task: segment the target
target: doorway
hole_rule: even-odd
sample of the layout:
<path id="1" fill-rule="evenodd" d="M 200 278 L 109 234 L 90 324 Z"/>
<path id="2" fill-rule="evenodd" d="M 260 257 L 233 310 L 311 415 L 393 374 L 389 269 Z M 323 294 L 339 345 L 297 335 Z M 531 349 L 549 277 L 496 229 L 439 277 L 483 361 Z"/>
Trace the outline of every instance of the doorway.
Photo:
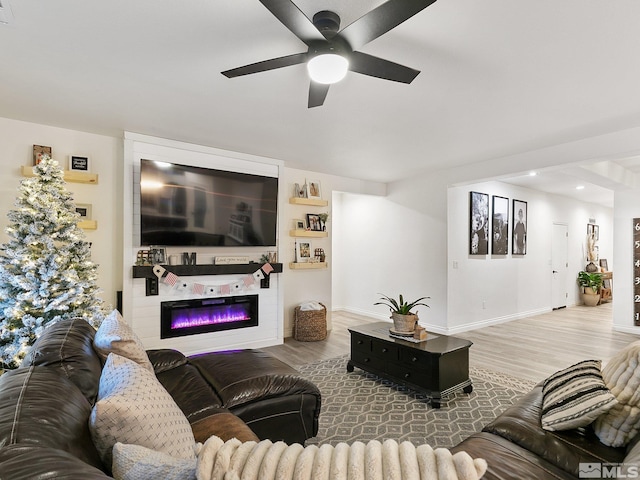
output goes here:
<path id="1" fill-rule="evenodd" d="M 552 291 L 551 295 L 552 309 L 556 310 L 567 306 L 568 291 L 567 287 L 568 271 L 568 226 L 565 224 L 554 223 L 552 230 L 551 265 L 552 269 L 551 275 L 552 279 L 551 282 Z"/>

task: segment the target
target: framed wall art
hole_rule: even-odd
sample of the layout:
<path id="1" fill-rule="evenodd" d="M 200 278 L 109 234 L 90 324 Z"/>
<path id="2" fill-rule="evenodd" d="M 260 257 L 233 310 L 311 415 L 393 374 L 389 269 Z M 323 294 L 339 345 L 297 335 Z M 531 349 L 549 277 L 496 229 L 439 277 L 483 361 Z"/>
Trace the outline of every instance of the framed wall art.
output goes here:
<path id="1" fill-rule="evenodd" d="M 470 248 L 469 253 L 472 255 L 488 255 L 488 250 L 489 228 L 488 224 L 489 218 L 489 195 L 477 192 L 470 192 L 470 216 L 469 220 L 470 232 Z"/>
<path id="2" fill-rule="evenodd" d="M 600 225 L 588 223 L 590 224 L 587 224 L 587 235 L 589 235 L 593 234 L 594 236 L 594 240 L 598 241 L 599 239 L 599 226 Z"/>
<path id="3" fill-rule="evenodd" d="M 315 231 L 322 231 L 322 224 L 319 215 L 315 214 L 308 214 L 306 215 L 307 219 L 307 224 L 310 230 Z"/>
<path id="4" fill-rule="evenodd" d="M 92 218 L 92 205 L 88 204 L 76 204 L 76 213 L 80 214 L 82 220 L 91 220 Z"/>
<path id="5" fill-rule="evenodd" d="M 69 170 L 73 171 L 90 172 L 90 161 L 89 157 L 85 156 L 73 155 L 69 155 Z"/>
<path id="6" fill-rule="evenodd" d="M 38 165 L 44 156 L 52 157 L 52 148 L 49 146 L 33 145 L 33 165 Z"/>
<path id="7" fill-rule="evenodd" d="M 527 202 L 513 199 L 513 221 L 512 244 L 512 255 L 525 255 L 527 248 Z"/>
<path id="8" fill-rule="evenodd" d="M 504 197 L 494 195 L 492 198 L 492 218 L 491 253 L 494 255 L 508 255 L 509 218 L 509 199 Z"/>
<path id="9" fill-rule="evenodd" d="M 309 263 L 313 250 L 311 242 L 307 240 L 297 240 L 295 245 L 296 263 Z"/>
<path id="10" fill-rule="evenodd" d="M 316 180 L 310 180 L 308 183 L 308 198 L 313 199 L 321 199 L 321 193 L 320 182 Z"/>

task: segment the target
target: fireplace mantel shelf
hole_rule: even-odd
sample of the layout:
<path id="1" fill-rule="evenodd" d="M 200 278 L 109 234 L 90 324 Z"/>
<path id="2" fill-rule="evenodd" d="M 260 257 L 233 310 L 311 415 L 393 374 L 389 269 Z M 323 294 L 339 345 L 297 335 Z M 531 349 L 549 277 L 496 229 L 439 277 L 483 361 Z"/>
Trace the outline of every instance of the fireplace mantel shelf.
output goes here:
<path id="1" fill-rule="evenodd" d="M 218 275 L 244 274 L 253 273 L 261 268 L 262 264 L 256 262 L 247 264 L 217 265 L 162 265 L 162 267 L 178 276 L 195 276 Z M 135 265 L 133 268 L 133 278 L 157 278 L 153 271 L 153 266 L 143 266 Z M 274 270 L 270 273 L 283 273 L 283 263 L 271 263 Z"/>

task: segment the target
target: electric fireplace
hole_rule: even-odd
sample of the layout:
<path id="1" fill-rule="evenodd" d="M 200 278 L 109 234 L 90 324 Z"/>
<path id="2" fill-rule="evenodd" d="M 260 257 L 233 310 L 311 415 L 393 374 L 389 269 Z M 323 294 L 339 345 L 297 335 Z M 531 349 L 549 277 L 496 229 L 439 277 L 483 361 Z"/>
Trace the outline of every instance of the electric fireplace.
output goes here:
<path id="1" fill-rule="evenodd" d="M 199 299 L 195 299 L 161 302 L 161 332 L 160 339 L 235 329 L 258 326 L 258 295 L 245 295 L 243 296 L 222 297 Z"/>

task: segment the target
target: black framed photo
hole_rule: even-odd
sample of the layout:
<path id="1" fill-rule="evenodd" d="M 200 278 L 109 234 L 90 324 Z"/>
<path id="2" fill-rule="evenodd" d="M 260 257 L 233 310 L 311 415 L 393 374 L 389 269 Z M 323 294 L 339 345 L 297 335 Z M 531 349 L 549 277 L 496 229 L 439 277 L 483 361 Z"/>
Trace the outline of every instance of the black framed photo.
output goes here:
<path id="1" fill-rule="evenodd" d="M 315 231 L 322 231 L 322 224 L 319 215 L 315 214 L 306 214 L 307 220 L 307 224 L 310 230 Z"/>
<path id="2" fill-rule="evenodd" d="M 71 155 L 69 158 L 69 170 L 74 171 L 89 172 L 90 168 L 90 160 L 88 156 Z"/>
<path id="3" fill-rule="evenodd" d="M 491 247 L 491 253 L 494 255 L 508 255 L 509 217 L 509 198 L 494 195 L 492 198 L 492 224 Z"/>
<path id="4" fill-rule="evenodd" d="M 469 221 L 470 229 L 470 248 L 469 253 L 472 255 L 488 255 L 489 224 L 489 195 L 477 192 L 470 192 L 470 217 Z"/>
<path id="5" fill-rule="evenodd" d="M 593 234 L 596 241 L 599 240 L 599 225 L 595 224 L 587 224 L 587 235 L 589 235 Z"/>
<path id="6" fill-rule="evenodd" d="M 151 247 L 149 250 L 149 259 L 153 265 L 160 264 L 166 264 L 167 262 L 166 256 L 166 252 L 165 248 L 155 247 Z"/>
<path id="7" fill-rule="evenodd" d="M 513 199 L 513 222 L 512 245 L 512 255 L 525 255 L 527 248 L 527 202 Z"/>

